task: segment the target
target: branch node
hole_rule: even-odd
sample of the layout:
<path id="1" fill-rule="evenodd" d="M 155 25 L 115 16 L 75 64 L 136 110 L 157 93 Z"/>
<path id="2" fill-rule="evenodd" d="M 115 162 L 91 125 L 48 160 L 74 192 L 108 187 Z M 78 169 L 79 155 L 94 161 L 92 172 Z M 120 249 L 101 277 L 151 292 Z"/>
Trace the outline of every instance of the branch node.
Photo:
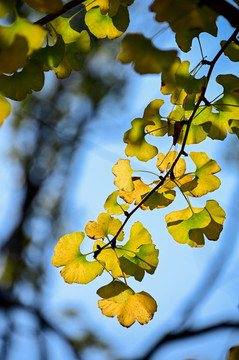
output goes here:
<path id="1" fill-rule="evenodd" d="M 205 96 L 204 96 L 202 100 L 203 100 L 206 106 L 211 106 L 211 103 L 207 100 Z"/>
<path id="2" fill-rule="evenodd" d="M 202 59 L 201 62 L 202 65 L 209 65 L 209 67 L 212 63 L 212 62 L 205 59 Z"/>
<path id="3" fill-rule="evenodd" d="M 102 249 L 100 245 L 98 243 L 97 245 L 97 249 L 98 250 L 94 251 L 94 255 L 93 256 L 95 260 L 96 258 L 100 253 Z"/>
<path id="4" fill-rule="evenodd" d="M 129 213 L 126 211 L 124 211 L 124 215 L 126 216 L 127 219 L 129 217 Z"/>

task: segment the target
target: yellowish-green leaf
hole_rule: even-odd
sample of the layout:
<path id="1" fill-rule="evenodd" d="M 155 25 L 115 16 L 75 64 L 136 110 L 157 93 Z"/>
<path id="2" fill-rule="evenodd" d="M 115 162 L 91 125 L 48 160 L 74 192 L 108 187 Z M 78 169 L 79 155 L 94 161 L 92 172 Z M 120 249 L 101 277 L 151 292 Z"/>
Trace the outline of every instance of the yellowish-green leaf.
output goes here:
<path id="1" fill-rule="evenodd" d="M 239 62 L 239 45 L 234 42 L 231 42 L 224 51 L 224 53 L 230 60 L 235 62 Z M 221 45 L 222 48 L 225 45 L 226 41 L 221 41 L 220 45 Z"/>
<path id="2" fill-rule="evenodd" d="M 104 205 L 104 209 L 111 215 L 120 215 L 129 209 L 129 205 L 125 204 L 120 204 L 117 202 L 117 198 L 119 194 L 119 191 L 117 190 L 108 196 L 108 197 Z"/>
<path id="3" fill-rule="evenodd" d="M 223 223 L 225 218 L 225 213 L 221 207 L 219 206 L 217 202 L 213 200 L 209 200 L 206 204 L 205 208 L 191 208 L 189 207 L 183 210 L 173 212 L 169 214 L 165 217 L 169 233 L 173 236 L 174 240 L 180 243 L 184 244 L 186 243 L 192 247 L 202 247 L 205 243 L 204 235 L 210 240 L 217 240 L 223 227 Z"/>
<path id="4" fill-rule="evenodd" d="M 122 277 L 127 277 L 127 275 L 122 273 L 124 272 L 123 271 L 120 266 L 119 257 L 124 255 L 124 251 L 122 250 L 118 251 L 118 249 L 113 249 L 110 247 L 105 247 L 97 256 L 97 260 L 103 263 L 106 270 L 111 272 L 112 276 L 117 278 Z M 94 244 L 93 250 L 96 251 L 101 247 L 102 248 L 105 244 L 102 240 L 97 240 Z"/>
<path id="5" fill-rule="evenodd" d="M 40 12 L 53 13 L 57 12 L 57 11 L 61 10 L 61 9 L 63 5 L 61 0 L 50 0 L 52 1 L 46 0 L 24 0 L 29 6 L 36 10 Z"/>
<path id="6" fill-rule="evenodd" d="M 15 72 L 19 69 L 25 66 L 27 61 L 28 47 L 26 39 L 24 37 L 17 35 L 14 39 L 13 43 L 8 47 L 6 48 L 1 49 L 0 73 L 0 74 L 4 73 L 11 74 Z"/>
<path id="7" fill-rule="evenodd" d="M 38 63 L 32 60 L 33 61 L 29 61 L 25 68 L 20 72 L 18 72 L 10 76 L 2 75 L 0 77 L 0 93 L 4 96 L 13 100 L 21 101 L 28 95 L 26 94 L 31 94 L 33 89 L 35 91 L 40 91 L 44 84 L 44 74 L 42 70 L 42 66 Z"/>
<path id="8" fill-rule="evenodd" d="M 238 139 L 239 137 L 239 120 L 229 120 L 229 124 L 231 132 L 237 135 Z"/>
<path id="9" fill-rule="evenodd" d="M 218 100 L 213 104 L 218 111 L 228 112 L 232 112 L 231 116 L 232 117 L 228 119 L 235 119 L 234 115 L 234 111 L 237 115 L 237 119 L 238 118 L 239 96 L 239 79 L 237 76 L 230 74 L 226 75 L 218 75 L 216 79 L 216 80 L 219 84 L 223 86 L 224 90 L 223 96 L 222 98 Z"/>
<path id="10" fill-rule="evenodd" d="M 149 125 L 145 128 L 148 134 L 156 136 L 163 136 L 167 133 L 168 129 L 168 125 L 167 121 L 163 120 L 160 114 L 159 110 L 164 103 L 164 101 L 159 99 L 156 99 L 149 103 L 149 104 L 145 109 L 144 113 L 143 118 L 153 122 L 155 124 L 153 125 Z"/>
<path id="11" fill-rule="evenodd" d="M 97 217 L 97 222 L 93 221 L 89 221 L 86 226 L 85 229 L 87 236 L 93 239 L 103 239 L 111 235 L 115 236 L 122 224 L 120 220 L 113 217 L 108 214 L 104 213 L 102 213 Z M 123 232 L 122 230 L 117 238 L 117 240 L 122 241 L 124 237 Z"/>
<path id="12" fill-rule="evenodd" d="M 217 34 L 217 30 L 216 21 L 218 14 L 205 5 L 199 6 L 199 0 L 186 0 L 182 2 L 181 0 L 154 0 L 154 1 L 150 8 L 152 12 L 156 12 L 155 17 L 158 22 L 163 22 L 167 21 L 172 29 L 176 35 L 176 40 L 178 45 L 184 52 L 188 52 L 191 48 L 192 39 L 199 36 L 200 32 L 206 32 L 214 36 L 218 35 Z"/>
<path id="13" fill-rule="evenodd" d="M 145 130 L 146 126 L 151 125 L 153 122 L 143 118 L 136 118 L 131 122 L 132 128 L 126 132 L 125 131 L 124 137 L 124 141 L 127 145 L 124 153 L 128 156 L 136 156 L 139 160 L 143 161 L 147 161 L 151 159 L 157 155 L 158 151 L 157 147 L 153 146 L 146 142 L 145 138 L 146 134 L 147 134 Z"/>
<path id="14" fill-rule="evenodd" d="M 192 181 L 181 186 L 181 189 L 186 195 L 198 197 L 202 196 L 219 188 L 221 183 L 218 177 L 213 175 L 221 170 L 216 161 L 209 158 L 205 152 L 191 152 L 189 156 L 190 156 L 196 166 L 195 177 Z"/>
<path id="15" fill-rule="evenodd" d="M 129 18 L 128 9 L 123 6 L 119 6 L 117 13 L 112 17 L 108 15 L 103 15 L 99 7 L 93 8 L 88 11 L 85 16 L 85 22 L 89 29 L 92 34 L 99 38 L 103 38 L 107 37 L 110 39 L 114 39 L 120 37 L 126 30 L 129 24 Z"/>
<path id="16" fill-rule="evenodd" d="M 178 152 L 174 151 L 169 151 L 166 156 L 162 153 L 159 153 L 157 158 L 157 162 L 156 165 L 160 172 L 162 173 L 169 170 L 176 158 L 178 154 Z M 183 175 L 185 172 L 186 168 L 186 164 L 184 159 L 180 158 L 174 168 L 174 173 L 175 177 L 179 177 Z"/>
<path id="17" fill-rule="evenodd" d="M 134 177 L 132 178 L 133 184 L 133 191 L 129 192 L 121 190 L 119 192 L 119 196 L 125 201 L 130 204 L 132 204 L 135 200 L 135 204 L 140 202 L 141 200 L 141 195 L 145 194 L 152 190 L 152 188 L 143 182 L 142 181 L 139 177 Z"/>
<path id="18" fill-rule="evenodd" d="M 46 47 L 42 48 L 34 53 L 32 57 L 33 58 L 38 60 L 42 62 L 44 71 L 46 71 L 54 67 L 57 67 L 63 58 L 65 51 L 65 45 L 61 35 L 57 35 L 55 44 L 52 46 L 47 45 Z"/>
<path id="19" fill-rule="evenodd" d="M 129 192 L 133 191 L 134 187 L 134 185 L 132 179 L 132 173 L 135 171 L 131 168 L 130 164 L 130 160 L 121 159 L 113 166 L 112 171 L 112 173 L 116 176 L 114 180 L 114 183 L 119 189 L 120 190 L 124 191 Z"/>
<path id="20" fill-rule="evenodd" d="M 58 17 L 52 21 L 50 23 L 47 27 L 52 36 L 56 36 L 56 33 L 61 35 L 65 44 L 67 44 L 75 42 L 80 38 L 81 34 L 81 33 L 73 29 L 70 24 L 71 18 L 65 18 L 60 16 Z"/>
<path id="21" fill-rule="evenodd" d="M 175 59 L 178 51 L 172 50 L 160 50 L 154 47 L 150 39 L 145 38 L 143 34 L 127 34 L 124 38 L 121 43 L 121 51 L 118 55 L 118 60 L 124 64 L 133 63 L 135 71 L 141 74 L 154 73 L 161 73 L 162 71 L 167 69 L 171 66 Z"/>
<path id="22" fill-rule="evenodd" d="M 169 190 L 166 188 L 161 188 L 153 193 L 140 207 L 144 210 L 150 210 L 162 208 L 169 206 L 174 200 L 177 193 L 173 190 Z M 147 193 L 143 195 L 141 195 L 141 201 L 147 194 Z M 136 203 L 137 205 L 137 200 Z"/>
<path id="23" fill-rule="evenodd" d="M 101 310 L 103 314 L 109 317 L 113 317 L 117 315 L 117 318 L 120 324 L 125 327 L 130 327 L 137 320 L 141 325 L 146 324 L 153 318 L 154 314 L 157 310 L 157 305 L 155 301 L 148 293 L 144 292 L 136 293 L 129 287 L 125 284 L 115 279 L 114 281 L 98 290 L 97 294 L 104 299 L 98 301 L 98 305 Z"/>
<path id="24" fill-rule="evenodd" d="M 97 261 L 88 261 L 85 254 L 84 256 L 80 251 L 80 246 L 83 241 L 85 236 L 83 232 L 76 232 L 74 233 L 65 235 L 60 239 L 55 248 L 54 253 L 52 260 L 53 266 L 58 267 L 63 267 L 60 273 L 64 279 L 68 283 L 77 283 L 86 284 L 92 281 L 98 276 L 102 274 L 103 268 L 101 264 Z"/>
<path id="25" fill-rule="evenodd" d="M 4 17 L 10 13 L 12 11 L 16 4 L 16 0 L 1 0 L 0 5 L 0 18 Z"/>
<path id="26" fill-rule="evenodd" d="M 5 118 L 7 118 L 10 114 L 11 110 L 11 106 L 9 102 L 4 98 L 1 95 L 0 98 L 0 126 L 1 126 Z"/>

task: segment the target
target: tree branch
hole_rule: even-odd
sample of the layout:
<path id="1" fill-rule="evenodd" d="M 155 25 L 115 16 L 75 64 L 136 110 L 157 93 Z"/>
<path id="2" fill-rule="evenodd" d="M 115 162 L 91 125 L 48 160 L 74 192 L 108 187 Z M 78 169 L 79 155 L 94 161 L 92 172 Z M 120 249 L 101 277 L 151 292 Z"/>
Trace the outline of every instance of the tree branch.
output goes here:
<path id="1" fill-rule="evenodd" d="M 232 27 L 237 28 L 239 25 L 239 9 L 224 0 L 201 0 L 199 4 L 199 6 L 205 5 L 215 11 L 220 15 L 221 15 L 229 21 Z"/>
<path id="2" fill-rule="evenodd" d="M 62 15 L 73 8 L 83 3 L 86 0 L 73 0 L 63 6 L 62 9 L 57 12 L 50 14 L 47 15 L 40 19 L 35 22 L 34 23 L 42 26 L 47 24 L 48 23 L 52 21 L 58 17 Z"/>

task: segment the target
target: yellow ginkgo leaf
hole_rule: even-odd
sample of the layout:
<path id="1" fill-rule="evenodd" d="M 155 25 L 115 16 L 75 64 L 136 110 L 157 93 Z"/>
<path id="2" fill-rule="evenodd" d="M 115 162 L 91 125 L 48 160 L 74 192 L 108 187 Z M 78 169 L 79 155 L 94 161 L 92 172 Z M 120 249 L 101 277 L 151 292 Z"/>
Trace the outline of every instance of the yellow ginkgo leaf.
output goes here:
<path id="1" fill-rule="evenodd" d="M 113 166 L 112 171 L 112 173 L 116 176 L 114 180 L 114 184 L 121 190 L 128 192 L 129 192 L 133 191 L 134 187 L 134 185 L 132 179 L 132 173 L 135 171 L 131 168 L 130 164 L 130 160 L 121 159 Z"/>
<path id="2" fill-rule="evenodd" d="M 55 248 L 53 257 L 52 258 L 52 262 L 53 266 L 58 267 L 64 266 L 63 267 L 60 273 L 64 279 L 68 283 L 77 283 L 86 284 L 92 281 L 98 276 L 102 274 L 103 268 L 101 264 L 97 261 L 88 261 L 85 255 L 80 252 L 80 246 L 84 239 L 85 235 L 83 232 L 76 232 L 74 233 L 65 235 L 60 239 Z"/>
<path id="3" fill-rule="evenodd" d="M 156 166 L 160 171 L 162 173 L 165 171 L 169 170 L 176 158 L 178 154 L 178 152 L 176 151 L 170 151 L 166 156 L 162 153 L 160 153 L 158 154 Z M 186 164 L 184 159 L 180 158 L 174 168 L 174 176 L 177 177 L 182 176 L 185 172 L 186 168 Z"/>
<path id="4" fill-rule="evenodd" d="M 147 324 L 153 318 L 154 314 L 157 310 L 157 305 L 154 299 L 149 294 L 145 292 L 135 293 L 130 287 L 116 279 L 109 284 L 99 289 L 97 293 L 104 300 L 99 300 L 98 305 L 104 315 L 111 317 L 117 316 L 117 318 L 120 324 L 125 327 L 129 327 L 137 321 L 142 325 Z"/>
<path id="5" fill-rule="evenodd" d="M 93 221 L 89 221 L 86 226 L 85 229 L 87 236 L 93 239 L 103 239 L 111 235 L 115 236 L 118 231 L 122 225 L 121 221 L 120 220 L 113 217 L 106 213 L 102 213 L 97 217 L 97 222 Z M 117 238 L 117 240 L 122 241 L 124 237 L 123 232 L 124 231 L 121 231 Z"/>
<path id="6" fill-rule="evenodd" d="M 9 102 L 4 98 L 1 95 L 0 97 L 0 126 L 1 126 L 5 118 L 8 117 L 11 111 L 11 106 Z"/>
<path id="7" fill-rule="evenodd" d="M 117 198 L 119 194 L 119 191 L 117 190 L 108 196 L 104 205 L 105 210 L 111 215 L 118 215 L 122 214 L 129 209 L 129 205 L 125 204 L 120 204 L 117 202 Z"/>

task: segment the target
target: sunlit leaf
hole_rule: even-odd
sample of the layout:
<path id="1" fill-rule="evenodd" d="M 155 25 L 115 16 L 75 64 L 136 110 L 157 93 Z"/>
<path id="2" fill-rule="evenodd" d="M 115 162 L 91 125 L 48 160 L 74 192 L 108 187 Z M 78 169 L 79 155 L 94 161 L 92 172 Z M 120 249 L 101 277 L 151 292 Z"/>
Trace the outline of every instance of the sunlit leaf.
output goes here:
<path id="1" fill-rule="evenodd" d="M 224 90 L 223 93 L 223 97 L 212 104 L 219 111 L 232 112 L 236 111 L 238 117 L 239 95 L 239 78 L 236 76 L 231 74 L 223 75 L 218 75 L 216 79 L 217 83 L 218 83 L 223 86 Z M 233 118 L 234 114 L 231 114 L 233 120 Z"/>
<path id="2" fill-rule="evenodd" d="M 174 151 L 169 151 L 166 156 L 162 153 L 160 153 L 158 154 L 156 166 L 160 171 L 162 173 L 169 170 L 176 158 L 178 154 L 178 152 Z M 175 177 L 179 177 L 183 175 L 185 173 L 186 167 L 185 159 L 179 158 L 175 167 L 174 168 L 174 175 Z"/>
<path id="3" fill-rule="evenodd" d="M 97 294 L 104 299 L 98 301 L 98 305 L 101 310 L 103 314 L 109 317 L 113 317 L 117 315 L 117 318 L 120 324 L 125 327 L 130 327 L 137 320 L 141 325 L 146 324 L 153 318 L 154 314 L 157 310 L 157 305 L 154 299 L 150 295 L 145 292 L 135 293 L 130 287 L 116 279 L 109 284 L 99 289 L 97 292 Z"/>
<path id="4" fill-rule="evenodd" d="M 217 30 L 216 21 L 218 14 L 205 5 L 199 6 L 199 0 L 186 0 L 182 2 L 181 0 L 154 0 L 153 4 L 150 6 L 151 11 L 155 12 L 155 17 L 158 22 L 163 22 L 167 21 L 172 29 L 176 35 L 176 40 L 178 45 L 184 52 L 188 52 L 191 48 L 192 40 L 193 38 L 198 37 L 201 32 L 206 32 L 214 36 L 218 35 L 217 34 Z"/>
<path id="5" fill-rule="evenodd" d="M 47 27 L 52 36 L 55 36 L 55 33 L 60 34 L 62 37 L 65 44 L 73 43 L 79 39 L 81 35 L 81 33 L 73 29 L 70 24 L 71 18 L 65 18 L 60 16 L 50 22 Z"/>
<path id="6" fill-rule="evenodd" d="M 230 60 L 235 62 L 239 62 L 239 45 L 234 42 L 231 42 L 224 51 L 224 53 Z M 225 45 L 226 41 L 221 41 L 220 45 L 221 45 L 222 48 Z"/>
<path id="7" fill-rule="evenodd" d="M 110 39 L 114 39 L 120 37 L 126 30 L 129 24 L 129 16 L 127 7 L 119 6 L 117 12 L 114 16 L 110 17 L 111 16 L 107 15 L 102 14 L 100 7 L 93 8 L 88 11 L 85 16 L 85 22 L 89 29 L 92 34 L 99 38 L 103 38 L 107 37 Z"/>
<path id="8" fill-rule="evenodd" d="M 132 204 L 134 201 L 138 203 L 141 201 L 141 195 L 145 194 L 152 190 L 152 188 L 146 184 L 138 177 L 134 177 L 132 178 L 133 184 L 133 191 L 129 192 L 130 191 L 126 191 L 120 190 L 119 192 L 119 196 L 125 201 L 130 204 Z"/>
<path id="9" fill-rule="evenodd" d="M 85 229 L 87 236 L 93 239 L 103 239 L 107 237 L 108 235 L 112 235 L 115 236 L 122 224 L 120 220 L 113 217 L 108 214 L 104 213 L 102 213 L 97 217 L 97 222 L 93 221 L 89 221 L 86 226 Z M 122 230 L 121 232 L 117 238 L 117 240 L 118 240 L 122 241 L 124 236 Z"/>
<path id="10" fill-rule="evenodd" d="M 0 18 L 4 17 L 9 13 L 12 11 L 15 6 L 16 2 L 16 0 L 1 0 L 0 5 Z"/>
<path id="11" fill-rule="evenodd" d="M 195 177 L 192 181 L 181 186 L 181 190 L 190 196 L 200 197 L 219 188 L 221 183 L 217 176 L 213 175 L 221 170 L 216 161 L 209 158 L 205 152 L 191 152 L 189 155 L 195 164 L 196 166 Z"/>
<path id="12" fill-rule="evenodd" d="M 239 356 L 239 346 L 237 345 L 238 346 L 231 347 L 229 351 L 229 353 L 227 359 L 228 360 L 238 360 Z"/>
<path id="13" fill-rule="evenodd" d="M 134 185 L 132 179 L 132 173 L 135 171 L 131 168 L 130 164 L 130 160 L 121 159 L 112 167 L 112 172 L 115 176 L 114 183 L 119 189 L 124 191 L 129 192 L 133 191 L 134 187 Z"/>
<path id="14" fill-rule="evenodd" d="M 119 191 L 117 190 L 108 196 L 108 197 L 104 205 L 104 209 L 111 215 L 119 215 L 123 213 L 128 210 L 129 206 L 130 205 L 124 204 L 120 204 L 117 202 L 117 198 L 119 194 Z"/>
<path id="15" fill-rule="evenodd" d="M 60 239 L 55 248 L 54 253 L 52 260 L 52 264 L 56 267 L 63 267 L 60 273 L 64 279 L 68 283 L 77 283 L 86 284 L 92 281 L 98 276 L 102 274 L 103 268 L 101 264 L 97 261 L 88 261 L 85 255 L 80 252 L 80 246 L 83 241 L 85 236 L 83 232 L 76 232 L 74 233 L 65 235 Z"/>
<path id="16" fill-rule="evenodd" d="M 42 62 L 44 71 L 46 71 L 52 68 L 53 67 L 57 67 L 63 58 L 65 51 L 65 45 L 61 36 L 62 35 L 57 35 L 56 42 L 53 46 L 51 46 L 47 45 L 46 47 L 42 48 L 34 53 L 32 57 Z"/>
<path id="17" fill-rule="evenodd" d="M 223 223 L 225 218 L 225 213 L 221 207 L 219 206 L 217 202 L 213 200 L 209 200 L 206 204 L 205 208 L 191 208 L 189 207 L 183 210 L 173 212 L 169 214 L 165 217 L 166 222 L 169 233 L 173 236 L 174 240 L 178 242 L 183 244 L 187 243 L 189 245 L 193 247 L 201 247 L 205 244 L 205 240 L 204 235 L 210 240 L 217 240 L 223 227 Z"/>
<path id="18" fill-rule="evenodd" d="M 29 94 L 31 94 L 33 90 L 36 91 L 40 91 L 44 84 L 44 74 L 42 70 L 42 66 L 40 64 L 33 61 L 29 61 L 25 68 L 20 72 L 18 72 L 10 76 L 2 75 L 0 77 L 0 93 L 4 96 L 13 100 L 21 101 Z"/>
<path id="19" fill-rule="evenodd" d="M 118 55 L 118 60 L 123 63 L 126 64 L 133 62 L 134 67 L 135 71 L 141 74 L 154 73 L 160 73 L 164 70 L 168 69 L 174 61 L 178 52 L 174 50 L 160 50 L 155 47 L 152 43 L 150 39 L 145 38 L 143 34 L 127 34 L 124 38 L 121 43 L 121 51 Z"/>
<path id="20" fill-rule="evenodd" d="M 145 137 L 147 134 L 145 130 L 146 126 L 152 124 L 153 122 L 143 118 L 136 118 L 131 122 L 132 128 L 126 132 L 125 131 L 124 137 L 124 141 L 127 145 L 124 153 L 128 156 L 136 156 L 138 160 L 147 161 L 151 159 L 157 155 L 158 151 L 157 147 L 153 146 L 146 142 Z"/>
<path id="21" fill-rule="evenodd" d="M 104 264 L 104 268 L 108 271 L 110 271 L 113 277 L 127 277 L 127 275 L 122 273 L 123 272 L 120 266 L 119 260 L 119 256 L 125 255 L 122 249 L 118 255 L 118 249 L 112 249 L 109 245 L 109 247 L 103 249 L 97 256 L 97 260 L 103 263 Z M 98 240 L 94 243 L 94 248 L 93 246 L 94 251 L 98 251 L 100 246 L 101 248 L 106 244 L 102 241 Z"/>
<path id="22" fill-rule="evenodd" d="M 61 0 L 50 0 L 52 1 L 46 0 L 24 0 L 29 6 L 36 10 L 40 12 L 53 13 L 59 11 L 62 7 L 63 5 Z"/>
<path id="23" fill-rule="evenodd" d="M 0 98 L 0 126 L 1 126 L 5 118 L 7 118 L 10 114 L 11 110 L 11 106 L 9 102 L 4 98 L 1 95 Z"/>
<path id="24" fill-rule="evenodd" d="M 229 120 L 229 124 L 231 132 L 237 135 L 238 139 L 239 137 L 239 120 Z"/>
<path id="25" fill-rule="evenodd" d="M 145 210 L 150 210 L 162 208 L 169 206 L 174 200 L 176 195 L 176 192 L 173 190 L 169 190 L 166 188 L 160 188 L 160 189 L 154 192 L 141 206 L 142 209 Z M 146 195 L 148 194 L 143 194 L 145 195 L 141 196 L 141 201 Z"/>
<path id="26" fill-rule="evenodd" d="M 156 99 L 149 103 L 149 104 L 145 109 L 144 113 L 143 118 L 153 122 L 155 124 L 153 125 L 149 125 L 145 128 L 148 133 L 148 134 L 156 136 L 163 136 L 167 133 L 168 129 L 168 125 L 167 121 L 163 120 L 160 114 L 159 110 L 164 103 L 164 101 L 159 99 Z"/>

